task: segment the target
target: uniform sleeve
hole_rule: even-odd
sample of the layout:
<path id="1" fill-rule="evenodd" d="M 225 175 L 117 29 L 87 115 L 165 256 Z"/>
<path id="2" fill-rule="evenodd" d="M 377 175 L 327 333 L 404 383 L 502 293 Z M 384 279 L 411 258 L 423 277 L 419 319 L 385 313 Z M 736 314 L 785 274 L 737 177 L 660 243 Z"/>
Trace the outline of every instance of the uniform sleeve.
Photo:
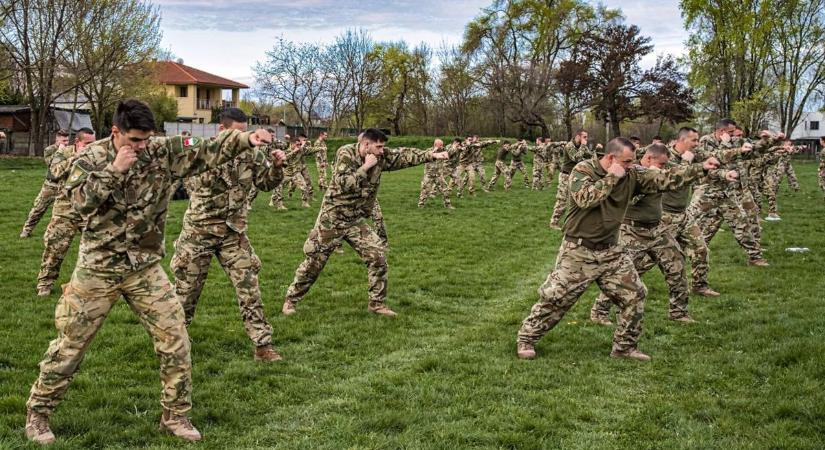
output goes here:
<path id="1" fill-rule="evenodd" d="M 588 174 L 581 171 L 580 169 L 574 168 L 571 173 L 569 192 L 570 197 L 575 204 L 582 209 L 586 209 L 594 206 L 600 203 L 608 197 L 619 180 L 619 178 L 609 173 L 605 177 L 595 180 Z"/>
<path id="2" fill-rule="evenodd" d="M 284 179 L 283 168 L 275 165 L 269 154 L 260 148 L 255 148 L 253 157 L 254 163 L 253 173 L 254 177 L 254 183 L 257 188 L 262 191 L 270 191 L 276 188 Z"/>
<path id="3" fill-rule="evenodd" d="M 96 152 L 84 152 L 75 159 L 65 186 L 67 192 L 72 201 L 73 208 L 80 214 L 85 217 L 94 213 L 109 197 L 113 192 L 122 191 L 122 185 L 125 175 L 115 170 L 111 162 L 107 161 Z"/>
<path id="4" fill-rule="evenodd" d="M 398 170 L 426 163 L 435 160 L 431 151 L 427 151 L 414 148 L 399 148 L 386 150 L 380 162 L 384 171 L 389 171 Z"/>
<path id="5" fill-rule="evenodd" d="M 352 155 L 347 152 L 338 152 L 332 177 L 334 182 L 339 188 L 342 193 L 351 193 L 359 190 L 362 183 L 368 176 L 366 171 L 361 168 L 361 164 L 353 159 Z"/>
<path id="6" fill-rule="evenodd" d="M 50 145 L 44 149 L 44 155 L 43 153 L 44 162 L 48 165 L 50 165 L 52 159 L 58 148 L 56 145 Z"/>
<path id="7" fill-rule="evenodd" d="M 637 181 L 636 190 L 637 193 L 653 193 L 664 191 L 678 190 L 687 184 L 706 175 L 701 164 L 692 164 L 690 165 L 679 165 L 663 171 L 657 170 L 647 170 L 631 169 L 635 172 Z"/>
<path id="8" fill-rule="evenodd" d="M 252 132 L 241 132 L 237 130 L 225 130 L 214 139 L 205 140 L 200 138 L 185 138 L 178 136 L 163 139 L 159 141 L 166 149 L 170 158 L 170 169 L 172 173 L 180 177 L 189 177 L 199 174 L 216 167 L 232 159 L 244 151 L 253 149 L 248 140 Z"/>
<path id="9" fill-rule="evenodd" d="M 61 179 L 68 173 L 76 159 L 73 151 L 74 147 L 72 146 L 70 151 L 66 151 L 56 152 L 52 157 L 49 166 L 49 174 L 56 179 Z"/>

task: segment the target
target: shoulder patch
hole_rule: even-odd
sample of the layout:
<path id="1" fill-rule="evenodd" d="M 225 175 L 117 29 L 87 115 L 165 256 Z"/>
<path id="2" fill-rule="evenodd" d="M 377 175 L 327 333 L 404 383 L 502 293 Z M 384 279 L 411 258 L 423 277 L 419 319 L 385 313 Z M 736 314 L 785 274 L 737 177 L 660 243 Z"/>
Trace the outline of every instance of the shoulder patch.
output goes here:
<path id="1" fill-rule="evenodd" d="M 183 145 L 186 147 L 193 147 L 199 145 L 201 139 L 197 137 L 188 137 L 183 139 Z"/>

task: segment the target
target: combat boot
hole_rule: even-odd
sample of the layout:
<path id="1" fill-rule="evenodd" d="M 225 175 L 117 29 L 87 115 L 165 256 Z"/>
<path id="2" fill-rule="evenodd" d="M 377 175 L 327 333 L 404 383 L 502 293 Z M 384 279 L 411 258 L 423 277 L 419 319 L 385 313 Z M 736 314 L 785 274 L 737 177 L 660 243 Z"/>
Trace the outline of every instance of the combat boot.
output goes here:
<path id="1" fill-rule="evenodd" d="M 764 267 L 770 266 L 769 265 L 768 261 L 763 258 L 759 258 L 761 259 L 749 260 L 747 265 L 751 266 Z"/>
<path id="2" fill-rule="evenodd" d="M 684 324 L 691 324 L 696 323 L 696 320 L 692 319 L 689 315 L 683 315 L 685 316 L 675 317 L 670 317 L 669 320 L 676 322 L 678 322 Z"/>
<path id="3" fill-rule="evenodd" d="M 285 301 L 282 308 L 282 313 L 287 316 L 295 314 L 297 312 L 295 307 L 296 305 L 295 301 L 286 300 Z"/>
<path id="4" fill-rule="evenodd" d="M 37 292 L 37 296 L 43 298 L 47 297 L 51 294 L 52 290 L 52 286 L 41 286 L 43 287 L 38 287 Z"/>
<path id="5" fill-rule="evenodd" d="M 383 303 L 377 304 L 370 303 L 368 310 L 376 315 L 380 315 L 388 317 L 394 317 L 398 315 Z"/>
<path id="6" fill-rule="evenodd" d="M 200 432 L 194 427 L 188 417 L 184 415 L 175 414 L 164 408 L 159 427 L 161 431 L 190 442 L 199 441 L 202 439 Z"/>
<path id="7" fill-rule="evenodd" d="M 282 356 L 275 351 L 271 344 L 256 347 L 254 354 L 254 358 L 256 361 L 269 362 L 273 362 L 283 360 Z"/>
<path id="8" fill-rule="evenodd" d="M 55 437 L 50 429 L 48 416 L 36 412 L 32 410 L 28 410 L 25 428 L 25 433 L 28 439 L 40 445 L 47 445 L 55 442 Z"/>
<path id="9" fill-rule="evenodd" d="M 628 359 L 632 359 L 643 362 L 647 362 L 651 361 L 651 356 L 647 355 L 636 349 L 633 350 L 622 352 L 615 350 L 612 351 L 610 355 L 613 358 L 622 359 L 624 358 Z"/>
<path id="10" fill-rule="evenodd" d="M 20 233 L 19 238 L 22 239 L 26 239 L 30 237 L 31 235 L 31 231 L 27 230 L 24 230 Z"/>
<path id="11" fill-rule="evenodd" d="M 596 324 L 609 327 L 614 325 L 613 324 L 612 322 L 608 317 L 592 314 L 590 316 L 590 321 Z"/>
<path id="12" fill-rule="evenodd" d="M 706 297 L 718 297 L 722 294 L 706 286 L 704 287 L 693 288 L 693 293 Z"/>
<path id="13" fill-rule="evenodd" d="M 519 342 L 517 346 L 517 355 L 519 359 L 531 360 L 536 357 L 536 352 L 533 344 L 529 343 Z"/>
<path id="14" fill-rule="evenodd" d="M 308 201 L 303 201 L 301 205 L 304 208 L 309 208 L 311 207 L 310 203 L 306 202 Z"/>

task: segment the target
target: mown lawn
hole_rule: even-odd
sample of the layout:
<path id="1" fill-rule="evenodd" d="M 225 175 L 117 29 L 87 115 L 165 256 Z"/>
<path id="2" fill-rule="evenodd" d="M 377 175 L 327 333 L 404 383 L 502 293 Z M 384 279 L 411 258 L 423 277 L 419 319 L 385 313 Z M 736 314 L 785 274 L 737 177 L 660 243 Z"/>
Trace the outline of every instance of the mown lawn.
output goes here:
<path id="1" fill-rule="evenodd" d="M 650 291 L 641 349 L 654 356 L 650 365 L 609 359 L 611 330 L 586 321 L 596 291 L 592 287 L 559 326 L 538 344 L 539 359 L 526 362 L 515 358 L 515 333 L 537 297 L 536 290 L 553 265 L 561 234 L 546 227 L 555 191 L 531 192 L 514 183 L 514 190 L 455 200 L 456 211 L 446 211 L 433 199 L 424 210 L 415 207 L 423 168 L 385 174 L 380 195 L 391 242 L 389 304 L 401 315 L 393 321 L 366 312 L 366 270 L 351 250 L 332 259 L 294 317 L 280 315 L 283 295 L 302 256 L 302 245 L 318 211 L 318 198 L 309 210 L 300 209 L 297 197 L 288 201 L 289 211 L 279 213 L 266 208 L 267 195 L 260 195 L 251 214 L 250 236 L 263 265 L 262 288 L 277 347 L 286 359 L 270 366 L 252 362 L 251 345 L 243 331 L 231 284 L 215 263 L 192 328 L 195 389 L 193 420 L 205 436 L 198 448 L 284 448 L 323 449 L 360 448 L 555 448 L 816 449 L 825 447 L 825 312 L 823 270 L 825 259 L 825 204 L 816 183 L 814 164 L 795 164 L 804 190 L 793 194 L 783 187 L 780 203 L 781 222 L 765 223 L 764 241 L 770 268 L 750 268 L 728 231 L 720 233 L 712 245 L 711 285 L 724 294 L 718 299 L 692 298 L 691 311 L 699 323 L 687 327 L 666 321 L 666 290 L 658 271 L 644 277 Z M 157 364 L 148 336 L 124 302 L 115 308 L 92 345 L 81 370 L 51 423 L 59 441 L 53 448 L 173 448 L 185 445 L 156 431 L 160 412 Z M 32 159 L 1 159 L 0 164 L 0 308 L 0 449 L 29 447 L 23 433 L 26 399 L 44 349 L 54 336 L 53 312 L 58 296 L 38 300 L 34 289 L 47 217 L 37 228 L 35 237 L 22 241 L 16 238 L 43 177 L 43 164 Z M 167 233 L 169 256 L 187 202 L 173 202 Z M 64 263 L 60 284 L 68 281 L 75 259 L 74 253 Z M 786 253 L 785 247 L 810 247 L 807 254 Z M 424 144 L 420 139 L 394 139 L 391 144 Z"/>

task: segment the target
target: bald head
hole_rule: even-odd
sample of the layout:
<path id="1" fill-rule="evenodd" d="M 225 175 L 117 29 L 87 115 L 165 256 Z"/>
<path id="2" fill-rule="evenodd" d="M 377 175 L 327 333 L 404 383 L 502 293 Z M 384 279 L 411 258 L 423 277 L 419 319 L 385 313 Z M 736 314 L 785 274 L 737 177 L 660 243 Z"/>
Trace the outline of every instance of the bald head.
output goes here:
<path id="1" fill-rule="evenodd" d="M 444 144 L 442 140 L 440 139 L 435 139 L 433 144 L 434 148 L 442 148 Z"/>

